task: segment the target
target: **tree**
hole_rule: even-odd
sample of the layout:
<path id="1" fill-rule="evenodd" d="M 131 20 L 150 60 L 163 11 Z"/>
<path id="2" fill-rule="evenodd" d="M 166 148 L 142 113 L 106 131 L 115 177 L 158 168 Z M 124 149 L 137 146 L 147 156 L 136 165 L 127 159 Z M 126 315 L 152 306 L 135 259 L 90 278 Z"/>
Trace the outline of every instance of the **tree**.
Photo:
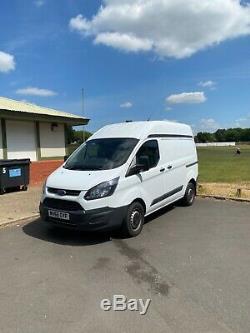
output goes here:
<path id="1" fill-rule="evenodd" d="M 202 143 L 213 142 L 215 141 L 215 137 L 213 133 L 205 132 L 199 132 L 197 135 L 197 142 Z"/>
<path id="2" fill-rule="evenodd" d="M 242 138 L 241 136 L 241 141 L 246 142 L 250 142 L 250 128 L 245 128 L 247 129 L 243 129 Z"/>
<path id="3" fill-rule="evenodd" d="M 228 129 L 219 129 L 215 132 L 213 133 L 203 132 L 199 132 L 196 137 L 196 142 L 202 143 L 211 142 L 216 142 L 214 141 L 221 142 L 250 142 L 250 128 L 243 129 L 241 128 L 230 128 Z"/>
<path id="4" fill-rule="evenodd" d="M 81 144 L 83 142 L 83 138 L 84 136 L 86 141 L 92 134 L 91 132 L 85 131 L 83 133 L 83 130 L 78 131 L 72 128 L 72 126 L 67 126 L 67 132 L 66 132 L 68 144 L 75 143 Z"/>
<path id="5" fill-rule="evenodd" d="M 215 135 L 216 141 L 221 142 L 225 142 L 226 139 L 225 138 L 226 130 L 224 129 L 219 129 L 214 133 Z"/>
<path id="6" fill-rule="evenodd" d="M 85 138 L 86 141 L 91 135 L 92 137 L 92 133 L 91 133 L 87 131 L 79 130 L 81 131 L 75 131 L 74 134 L 74 141 L 78 143 L 82 143 L 83 142 L 83 138 Z"/>

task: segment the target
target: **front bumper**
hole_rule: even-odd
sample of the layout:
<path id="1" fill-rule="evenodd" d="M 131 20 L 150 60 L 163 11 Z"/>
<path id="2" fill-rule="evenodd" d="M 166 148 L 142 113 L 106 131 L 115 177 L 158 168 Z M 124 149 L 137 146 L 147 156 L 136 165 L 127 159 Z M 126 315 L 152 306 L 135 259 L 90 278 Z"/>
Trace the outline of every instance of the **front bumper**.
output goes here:
<path id="1" fill-rule="evenodd" d="M 126 215 L 127 210 L 127 206 L 115 208 L 106 207 L 102 208 L 85 211 L 83 210 L 69 211 L 60 209 L 60 212 L 69 213 L 69 220 L 65 221 L 60 219 L 49 217 L 48 210 L 55 210 L 54 208 L 46 206 L 45 204 L 41 202 L 39 208 L 41 219 L 51 225 L 55 225 L 59 227 L 66 228 L 88 231 L 110 230 L 117 229 L 121 226 L 124 219 Z"/>

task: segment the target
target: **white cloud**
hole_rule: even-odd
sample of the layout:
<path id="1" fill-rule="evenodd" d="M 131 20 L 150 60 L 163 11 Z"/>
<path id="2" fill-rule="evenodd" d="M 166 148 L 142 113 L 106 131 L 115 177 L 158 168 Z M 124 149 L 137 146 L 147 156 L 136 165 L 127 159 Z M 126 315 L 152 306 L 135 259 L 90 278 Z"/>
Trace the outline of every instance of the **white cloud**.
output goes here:
<path id="1" fill-rule="evenodd" d="M 122 50 L 130 52 L 147 51 L 152 51 L 161 57 L 185 58 L 199 51 L 227 40 L 250 34 L 250 6 L 238 0 L 144 0 L 104 0 L 95 16 L 94 15 L 90 21 L 81 15 L 79 15 L 71 19 L 69 25 L 71 29 L 78 32 L 84 36 L 93 36 L 95 44 L 102 44 Z"/>
<path id="2" fill-rule="evenodd" d="M 34 1 L 34 4 L 38 7 L 42 7 L 45 3 L 45 1 L 43 0 L 38 0 Z"/>
<path id="3" fill-rule="evenodd" d="M 102 44 L 116 48 L 122 50 L 126 52 L 130 52 L 149 51 L 152 47 L 152 43 L 150 40 L 146 39 L 140 39 L 133 35 L 116 33 L 101 33 L 96 36 L 96 37 L 94 41 L 95 44 Z"/>
<path id="4" fill-rule="evenodd" d="M 185 92 L 183 93 L 170 95 L 170 96 L 166 98 L 166 101 L 171 104 L 195 104 L 204 103 L 207 99 L 204 93 L 205 92 Z"/>
<path id="5" fill-rule="evenodd" d="M 246 128 L 250 128 L 250 114 L 246 115 L 246 117 L 243 117 L 236 120 L 233 126 L 234 127 Z"/>
<path id="6" fill-rule="evenodd" d="M 173 119 L 163 119 L 163 121 L 166 121 L 176 123 L 180 123 L 180 121 Z"/>
<path id="7" fill-rule="evenodd" d="M 166 107 L 166 111 L 172 111 L 173 108 L 168 106 Z"/>
<path id="8" fill-rule="evenodd" d="M 213 132 L 217 130 L 221 126 L 212 118 L 203 118 L 205 119 L 201 119 L 199 124 L 198 127 L 199 130 L 205 132 Z"/>
<path id="9" fill-rule="evenodd" d="M 121 104 L 120 107 L 123 108 L 130 108 L 134 105 L 130 102 L 125 102 Z"/>
<path id="10" fill-rule="evenodd" d="M 198 85 L 204 88 L 207 88 L 214 89 L 216 85 L 216 82 L 211 80 L 207 80 L 209 81 L 203 81 L 199 82 L 199 83 Z"/>
<path id="11" fill-rule="evenodd" d="M 69 25 L 70 29 L 73 31 L 77 31 L 81 33 L 83 32 L 87 32 L 87 31 L 90 27 L 90 25 L 86 19 L 81 15 L 77 15 L 75 18 L 71 18 Z"/>
<path id="12" fill-rule="evenodd" d="M 15 69 L 15 60 L 13 55 L 0 51 L 0 72 L 6 73 L 11 71 Z"/>
<path id="13" fill-rule="evenodd" d="M 36 87 L 28 87 L 26 88 L 18 89 L 16 92 L 17 94 L 31 96 L 49 97 L 57 95 L 57 93 L 51 90 L 38 88 Z"/>

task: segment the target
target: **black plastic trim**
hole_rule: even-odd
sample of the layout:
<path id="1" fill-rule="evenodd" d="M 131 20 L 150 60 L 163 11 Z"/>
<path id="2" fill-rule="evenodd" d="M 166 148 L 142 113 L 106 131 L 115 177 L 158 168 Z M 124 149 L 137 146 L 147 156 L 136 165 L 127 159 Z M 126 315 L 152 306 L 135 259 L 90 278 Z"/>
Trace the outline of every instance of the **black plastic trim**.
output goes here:
<path id="1" fill-rule="evenodd" d="M 177 188 L 157 198 L 153 200 L 153 202 L 151 203 L 151 207 L 152 206 L 172 196 L 179 192 L 181 192 L 184 186 L 181 186 Z"/>
<path id="2" fill-rule="evenodd" d="M 44 203 L 40 203 L 40 215 L 43 221 L 51 225 L 52 224 L 56 226 L 64 228 L 68 228 L 87 231 L 110 230 L 120 228 L 125 217 L 127 212 L 127 206 L 119 207 L 115 208 L 105 207 L 91 210 L 83 211 L 61 210 L 69 213 L 70 219 L 67 221 L 65 221 L 54 218 L 49 217 L 48 210 L 52 207 L 47 207 Z"/>
<path id="3" fill-rule="evenodd" d="M 84 211 L 83 207 L 76 201 L 66 200 L 54 198 L 46 197 L 43 202 L 43 205 L 49 209 L 53 209 L 63 211 L 65 212 Z"/>
<path id="4" fill-rule="evenodd" d="M 186 168 L 192 167 L 193 166 L 199 163 L 198 162 L 197 160 L 196 162 L 186 165 Z"/>
<path id="5" fill-rule="evenodd" d="M 193 136 L 187 135 L 171 134 L 152 134 L 147 137 L 149 138 L 192 138 L 193 140 Z"/>
<path id="6" fill-rule="evenodd" d="M 61 196 L 76 196 L 76 197 L 80 195 L 81 191 L 79 190 L 73 190 L 61 189 L 49 187 L 47 189 L 49 193 L 55 194 Z"/>

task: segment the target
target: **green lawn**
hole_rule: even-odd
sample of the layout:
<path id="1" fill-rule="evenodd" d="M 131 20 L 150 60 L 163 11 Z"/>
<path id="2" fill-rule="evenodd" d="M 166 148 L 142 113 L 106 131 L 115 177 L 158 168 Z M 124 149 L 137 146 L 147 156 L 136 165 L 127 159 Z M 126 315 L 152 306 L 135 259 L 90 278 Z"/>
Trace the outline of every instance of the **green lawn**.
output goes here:
<path id="1" fill-rule="evenodd" d="M 241 148 L 242 155 L 236 155 L 235 153 L 236 147 L 218 147 L 198 148 L 199 164 L 199 182 L 218 182 L 233 183 L 250 182 L 250 145 L 242 145 Z"/>

